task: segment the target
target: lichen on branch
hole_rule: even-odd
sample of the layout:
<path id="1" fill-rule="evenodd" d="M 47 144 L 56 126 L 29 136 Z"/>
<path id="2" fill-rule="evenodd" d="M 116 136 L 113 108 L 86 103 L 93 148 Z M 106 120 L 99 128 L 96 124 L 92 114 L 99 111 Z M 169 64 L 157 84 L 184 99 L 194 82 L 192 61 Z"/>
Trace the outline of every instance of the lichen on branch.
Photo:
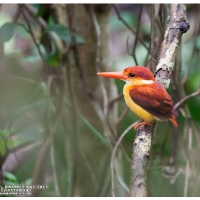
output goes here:
<path id="1" fill-rule="evenodd" d="M 168 88 L 169 86 L 170 80 L 170 76 L 174 66 L 174 63 L 180 40 L 183 33 L 187 32 L 188 31 L 190 26 L 188 22 L 187 23 L 186 14 L 184 8 L 184 4 L 171 4 L 170 9 L 170 13 L 169 18 L 167 24 L 167 28 L 165 32 L 164 38 L 161 49 L 159 62 L 156 68 L 156 81 L 161 84 L 164 88 Z"/>

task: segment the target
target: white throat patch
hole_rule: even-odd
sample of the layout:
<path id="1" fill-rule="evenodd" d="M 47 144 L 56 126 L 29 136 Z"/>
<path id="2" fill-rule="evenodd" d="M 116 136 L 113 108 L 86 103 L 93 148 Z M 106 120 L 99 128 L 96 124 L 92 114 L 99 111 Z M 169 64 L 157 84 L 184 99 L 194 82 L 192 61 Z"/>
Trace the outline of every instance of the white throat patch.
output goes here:
<path id="1" fill-rule="evenodd" d="M 153 84 L 155 82 L 151 80 L 141 80 L 141 83 L 146 84 Z"/>
<path id="2" fill-rule="evenodd" d="M 126 84 L 140 85 L 148 84 L 152 84 L 155 82 L 152 80 L 134 80 L 136 81 L 132 80 L 126 80 L 126 82 L 125 80 Z"/>

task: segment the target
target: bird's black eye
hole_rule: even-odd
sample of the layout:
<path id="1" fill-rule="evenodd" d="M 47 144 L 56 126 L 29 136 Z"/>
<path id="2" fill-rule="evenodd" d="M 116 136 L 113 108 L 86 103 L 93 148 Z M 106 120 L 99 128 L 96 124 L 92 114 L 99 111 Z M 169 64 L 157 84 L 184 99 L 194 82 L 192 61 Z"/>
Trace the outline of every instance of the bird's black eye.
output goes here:
<path id="1" fill-rule="evenodd" d="M 135 74 L 131 73 L 130 74 L 129 72 L 128 77 L 135 77 Z"/>

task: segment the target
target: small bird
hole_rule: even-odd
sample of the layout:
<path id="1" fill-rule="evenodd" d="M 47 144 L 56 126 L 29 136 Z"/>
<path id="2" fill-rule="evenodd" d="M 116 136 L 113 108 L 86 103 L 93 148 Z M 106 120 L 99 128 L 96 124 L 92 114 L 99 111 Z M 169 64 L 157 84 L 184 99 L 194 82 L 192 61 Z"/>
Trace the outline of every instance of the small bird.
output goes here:
<path id="1" fill-rule="evenodd" d="M 139 126 L 146 125 L 152 126 L 155 122 L 155 120 L 161 121 L 165 121 L 170 120 L 176 128 L 178 126 L 177 122 L 175 118 L 175 114 L 173 105 L 173 101 L 167 92 L 160 84 L 156 82 L 154 76 L 148 68 L 141 66 L 134 66 L 126 68 L 122 71 L 118 72 L 100 72 L 96 73 L 100 76 L 103 76 L 109 78 L 115 78 L 120 79 L 126 82 L 126 83 L 123 89 L 123 93 L 125 101 L 128 107 L 137 115 L 145 121 L 137 124 L 134 128 L 136 130 Z"/>

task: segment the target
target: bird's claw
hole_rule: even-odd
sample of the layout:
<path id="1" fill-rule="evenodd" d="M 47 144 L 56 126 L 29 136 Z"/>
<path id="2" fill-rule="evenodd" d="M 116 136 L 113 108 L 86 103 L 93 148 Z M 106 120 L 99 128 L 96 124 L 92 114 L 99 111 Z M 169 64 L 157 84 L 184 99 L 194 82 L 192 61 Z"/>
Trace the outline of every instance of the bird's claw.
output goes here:
<path id="1" fill-rule="evenodd" d="M 151 126 L 153 125 L 146 122 L 141 122 L 139 123 L 138 124 L 134 126 L 134 128 L 135 132 L 138 128 L 139 127 L 143 125 Z"/>

